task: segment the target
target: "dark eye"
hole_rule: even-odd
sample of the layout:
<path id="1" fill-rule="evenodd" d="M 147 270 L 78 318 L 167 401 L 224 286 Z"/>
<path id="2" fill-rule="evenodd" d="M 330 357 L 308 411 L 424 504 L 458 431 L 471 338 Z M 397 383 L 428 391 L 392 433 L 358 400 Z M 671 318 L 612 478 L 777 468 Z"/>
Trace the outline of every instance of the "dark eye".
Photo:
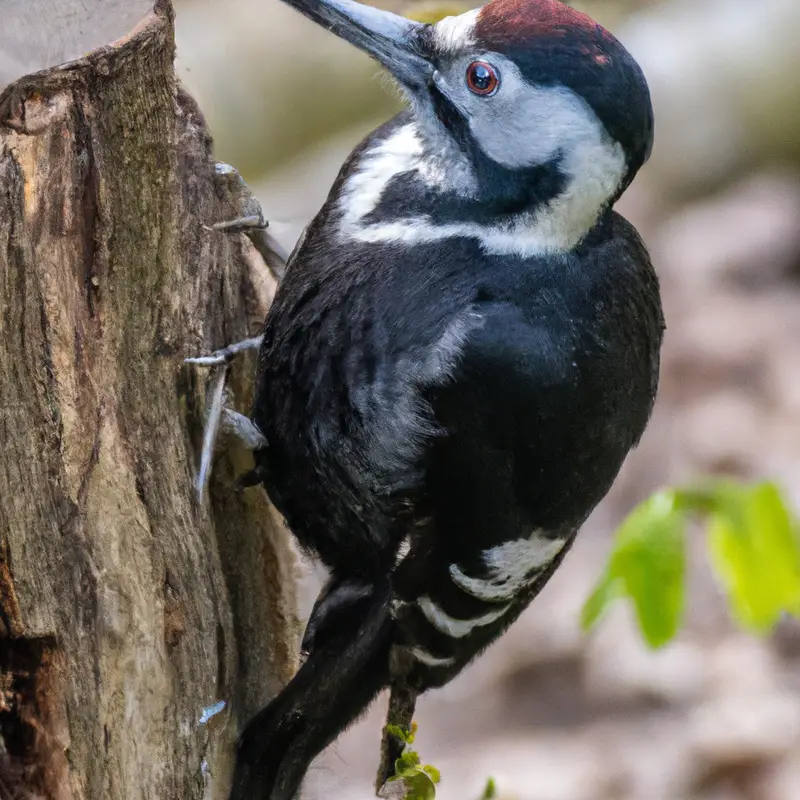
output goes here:
<path id="1" fill-rule="evenodd" d="M 475 61 L 469 65 L 467 69 L 466 78 L 468 87 L 473 93 L 484 96 L 493 94 L 497 90 L 499 83 L 499 77 L 495 69 L 488 63 L 481 61 Z"/>

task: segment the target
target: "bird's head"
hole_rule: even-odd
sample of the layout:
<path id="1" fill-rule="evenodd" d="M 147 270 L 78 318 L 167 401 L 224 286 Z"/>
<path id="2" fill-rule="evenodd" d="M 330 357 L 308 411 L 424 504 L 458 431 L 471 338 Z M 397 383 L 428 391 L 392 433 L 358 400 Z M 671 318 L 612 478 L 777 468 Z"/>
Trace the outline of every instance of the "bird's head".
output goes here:
<path id="1" fill-rule="evenodd" d="M 493 201 L 500 212 L 512 212 L 571 196 L 568 224 L 584 229 L 622 193 L 649 155 L 653 136 L 653 118 L 648 87 L 640 67 L 615 37 L 589 17 L 556 0 L 493 0 L 483 7 L 427 25 L 350 0 L 286 0 L 302 13 L 372 55 L 395 77 L 408 96 L 429 150 L 439 154 L 454 176 L 462 175 L 462 192 Z"/>

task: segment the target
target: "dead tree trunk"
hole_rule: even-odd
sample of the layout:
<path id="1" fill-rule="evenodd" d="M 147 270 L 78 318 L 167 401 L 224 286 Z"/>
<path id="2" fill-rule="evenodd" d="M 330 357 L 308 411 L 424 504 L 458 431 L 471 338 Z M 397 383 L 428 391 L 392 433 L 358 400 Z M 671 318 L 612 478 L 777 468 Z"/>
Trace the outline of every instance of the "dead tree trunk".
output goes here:
<path id="1" fill-rule="evenodd" d="M 130 35 L 77 61 L 19 79 L 0 95 L 0 609 L 0 798 L 222 798 L 231 776 L 234 737 L 245 719 L 268 700 L 293 672 L 295 647 L 294 560 L 285 534 L 260 489 L 234 492 L 232 478 L 248 468 L 250 455 L 229 448 L 216 464 L 208 501 L 200 505 L 192 491 L 205 399 L 205 377 L 182 365 L 182 359 L 254 334 L 262 321 L 271 288 L 263 266 L 247 239 L 210 233 L 203 226 L 235 215 L 216 172 L 202 115 L 173 78 L 173 10 L 164 0 Z M 247 412 L 255 359 L 249 356 L 233 369 L 234 406 Z M 198 722 L 203 709 L 223 699 L 228 706 L 207 724 Z"/>

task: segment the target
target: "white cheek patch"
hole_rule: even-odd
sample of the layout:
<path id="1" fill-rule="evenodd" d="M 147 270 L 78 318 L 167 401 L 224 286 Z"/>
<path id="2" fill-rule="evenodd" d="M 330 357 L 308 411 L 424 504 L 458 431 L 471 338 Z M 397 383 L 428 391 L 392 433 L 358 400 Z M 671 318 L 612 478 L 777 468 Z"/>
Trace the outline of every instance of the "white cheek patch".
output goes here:
<path id="1" fill-rule="evenodd" d="M 512 169 L 547 163 L 558 157 L 565 179 L 564 191 L 544 206 L 489 224 L 466 221 L 437 224 L 428 212 L 370 224 L 364 219 L 379 206 L 382 195 L 394 177 L 413 171 L 426 185 L 479 201 L 470 166 L 452 150 L 447 132 L 425 131 L 425 145 L 417 123 L 404 126 L 363 155 L 353 175 L 348 178 L 338 203 L 341 236 L 365 243 L 395 243 L 410 246 L 460 237 L 476 239 L 484 253 L 529 258 L 568 252 L 576 246 L 595 223 L 601 211 L 616 192 L 628 166 L 621 146 L 610 139 L 594 113 L 582 99 L 564 87 L 535 87 L 524 83 L 513 65 L 496 56 L 503 75 L 500 92 L 489 99 L 471 95 L 465 87 L 452 87 L 457 102 L 468 108 L 472 134 L 490 159 Z"/>
<path id="2" fill-rule="evenodd" d="M 524 80 L 515 65 L 503 58 L 489 54 L 486 58 L 495 63 L 501 73 L 501 88 L 492 98 L 468 97 L 468 89 L 462 92 L 461 101 L 467 106 L 471 132 L 475 140 L 489 158 L 510 169 L 520 169 L 549 163 L 558 158 L 560 167 L 565 176 L 565 190 L 530 220 L 530 228 L 553 249 L 568 249 L 576 244 L 595 223 L 600 211 L 615 194 L 627 170 L 627 163 L 622 147 L 610 138 L 594 112 L 583 99 L 567 88 L 531 85 Z"/>
<path id="3" fill-rule="evenodd" d="M 452 189 L 452 175 L 439 165 L 443 160 L 425 158 L 419 131 L 413 123 L 401 128 L 362 157 L 357 169 L 347 181 L 337 204 L 340 215 L 339 231 L 344 238 L 369 243 L 400 243 L 410 245 L 435 242 L 454 237 L 476 238 L 486 253 L 499 255 L 512 254 L 524 257 L 540 255 L 548 251 L 562 249 L 562 241 L 548 241 L 542 238 L 537 230 L 531 227 L 529 217 L 523 215 L 501 224 L 490 226 L 469 222 L 437 225 L 428 214 L 402 218 L 389 222 L 365 223 L 365 218 L 377 208 L 383 193 L 393 178 L 403 173 L 414 172 L 430 186 Z"/>
<path id="4" fill-rule="evenodd" d="M 443 54 L 455 53 L 475 45 L 474 32 L 477 19 L 481 9 L 477 8 L 457 16 L 446 17 L 433 26 L 435 48 Z"/>
<path id="5" fill-rule="evenodd" d="M 456 564 L 450 565 L 449 572 L 454 583 L 466 593 L 482 601 L 508 603 L 528 587 L 562 550 L 566 543 L 565 539 L 549 539 L 536 530 L 530 538 L 510 541 L 484 552 L 484 561 L 487 567 L 488 576 L 484 578 L 477 578 L 466 575 Z"/>

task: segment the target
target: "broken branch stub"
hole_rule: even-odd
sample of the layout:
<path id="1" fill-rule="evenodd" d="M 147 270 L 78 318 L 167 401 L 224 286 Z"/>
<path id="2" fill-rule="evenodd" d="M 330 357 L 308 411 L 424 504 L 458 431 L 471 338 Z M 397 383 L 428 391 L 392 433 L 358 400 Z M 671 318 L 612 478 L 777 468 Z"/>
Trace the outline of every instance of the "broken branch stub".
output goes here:
<path id="1" fill-rule="evenodd" d="M 0 342 L 0 781 L 10 796 L 58 798 L 196 798 L 225 795 L 232 768 L 234 739 L 241 724 L 268 701 L 293 672 L 295 650 L 294 557 L 286 535 L 260 489 L 233 493 L 229 484 L 253 465 L 245 448 L 232 446 L 216 461 L 207 504 L 197 504 L 193 488 L 206 397 L 205 375 L 181 364 L 184 358 L 258 333 L 272 281 L 247 237 L 210 233 L 207 226 L 235 215 L 218 179 L 202 114 L 175 82 L 172 8 L 160 1 L 130 35 L 72 62 L 21 78 L 0 93 L 0 303 L 3 309 Z M 234 407 L 248 411 L 255 361 L 250 354 L 232 365 L 229 385 Z M 198 724 L 204 708 L 227 703 L 211 725 Z"/>

